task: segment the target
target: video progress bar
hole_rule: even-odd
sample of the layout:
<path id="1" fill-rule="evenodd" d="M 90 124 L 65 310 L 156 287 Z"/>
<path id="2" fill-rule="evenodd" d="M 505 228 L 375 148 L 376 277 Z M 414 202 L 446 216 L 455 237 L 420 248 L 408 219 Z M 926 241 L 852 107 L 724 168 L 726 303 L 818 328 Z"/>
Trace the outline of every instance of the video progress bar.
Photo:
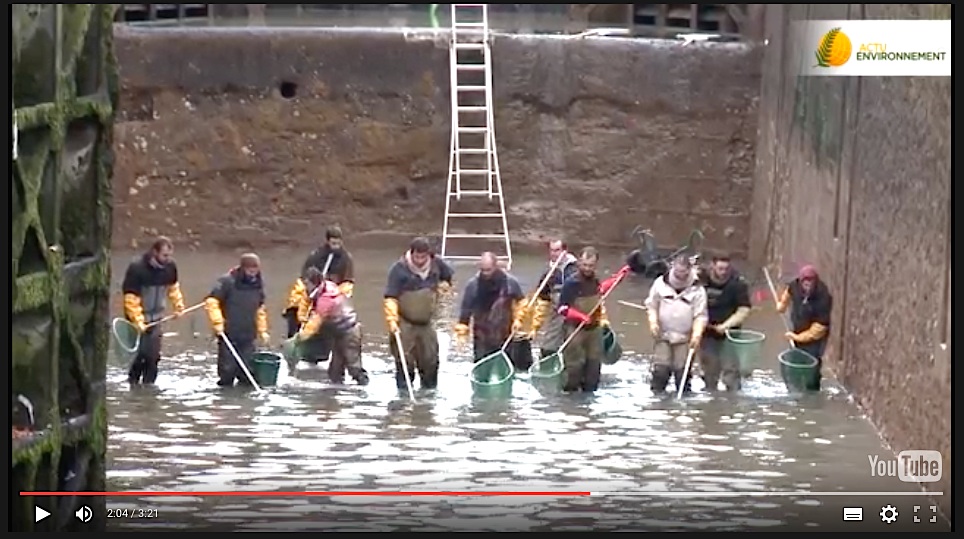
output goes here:
<path id="1" fill-rule="evenodd" d="M 677 498 L 728 498 L 751 497 L 932 497 L 943 496 L 944 492 L 908 491 L 899 492 L 858 491 L 732 491 L 719 492 L 691 491 L 670 492 L 664 491 L 400 491 L 198 491 L 156 491 L 74 492 L 39 491 L 35 492 L 23 491 L 20 496 L 48 497 L 67 496 L 110 497 L 312 497 L 574 497 L 597 496 L 619 496 Z"/>

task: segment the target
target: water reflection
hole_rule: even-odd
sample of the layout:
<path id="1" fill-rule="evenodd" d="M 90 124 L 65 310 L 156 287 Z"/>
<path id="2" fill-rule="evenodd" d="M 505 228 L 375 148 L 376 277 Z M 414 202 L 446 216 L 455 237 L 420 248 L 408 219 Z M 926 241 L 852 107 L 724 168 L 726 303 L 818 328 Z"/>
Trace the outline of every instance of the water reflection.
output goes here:
<path id="1" fill-rule="evenodd" d="M 112 529 L 154 529 L 374 531 L 538 530 L 775 529 L 782 525 L 839 527 L 839 499 L 809 496 L 704 498 L 664 496 L 667 492 L 810 491 L 917 490 L 895 479 L 868 481 L 867 454 L 887 454 L 873 430 L 843 393 L 830 388 L 821 395 L 788 396 L 770 360 L 749 379 L 739 395 L 697 393 L 681 401 L 670 395 L 653 395 L 648 387 L 649 359 L 635 352 L 605 370 L 601 388 L 594 396 L 543 395 L 523 380 L 516 380 L 511 400 L 473 398 L 468 375 L 472 362 L 455 351 L 442 363 L 439 389 L 417 392 L 416 403 L 396 389 L 384 338 L 375 332 L 366 343 L 364 360 L 372 378 L 370 386 L 330 385 L 324 366 L 301 365 L 292 373 L 283 364 L 278 386 L 262 393 L 216 387 L 213 343 L 178 328 L 174 323 L 156 387 L 127 387 L 125 365 L 109 367 L 109 479 L 112 490 L 253 491 L 591 491 L 609 494 L 590 497 L 474 498 L 345 496 L 304 499 L 176 497 L 112 500 L 111 507 L 147 505 L 159 508 L 163 519 L 111 522 Z M 383 269 L 398 253 L 367 253 L 359 270 L 357 305 L 364 322 L 373 327 L 380 322 L 379 295 Z M 181 256 L 184 290 L 191 298 L 204 294 L 209 268 L 225 268 L 232 257 Z M 614 308 L 609 315 L 630 351 L 650 348 L 635 311 Z M 265 255 L 266 274 L 282 277 L 295 271 L 286 266 L 299 255 Z M 275 277 L 269 291 L 270 312 L 280 312 L 285 279 Z M 519 259 L 515 270 L 529 278 L 538 271 L 539 260 Z M 645 291 L 646 283 L 631 283 L 619 294 L 632 299 Z M 758 319 L 755 328 L 773 324 L 778 336 L 779 321 Z M 662 495 L 640 498 L 642 491 Z"/>

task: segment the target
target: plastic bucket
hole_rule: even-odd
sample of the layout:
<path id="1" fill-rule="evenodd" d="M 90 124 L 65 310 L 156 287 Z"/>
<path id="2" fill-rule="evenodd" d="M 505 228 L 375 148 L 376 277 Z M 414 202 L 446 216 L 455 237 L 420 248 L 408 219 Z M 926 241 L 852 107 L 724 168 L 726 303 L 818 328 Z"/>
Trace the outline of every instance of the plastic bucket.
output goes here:
<path id="1" fill-rule="evenodd" d="M 564 366 L 562 355 L 558 353 L 554 353 L 535 361 L 529 370 L 529 379 L 533 386 L 540 391 L 547 392 L 556 392 L 561 391 L 563 386 Z"/>
<path id="2" fill-rule="evenodd" d="M 505 352 L 506 354 L 517 371 L 527 372 L 533 363 L 533 358 L 531 340 L 526 338 L 510 340 Z"/>
<path id="3" fill-rule="evenodd" d="M 251 360 L 252 374 L 256 382 L 263 387 L 268 387 L 276 385 L 281 362 L 283 357 L 282 355 L 274 352 L 258 352 L 253 355 Z"/>
<path id="4" fill-rule="evenodd" d="M 611 365 L 620 360 L 623 352 L 616 335 L 609 326 L 602 328 L 604 355 L 603 363 L 607 365 Z"/>
<path id="5" fill-rule="evenodd" d="M 723 353 L 736 360 L 742 377 L 749 377 L 759 365 L 763 346 L 766 337 L 763 333 L 751 330 L 741 329 L 732 329 L 725 332 L 726 338 Z"/>
<path id="6" fill-rule="evenodd" d="M 819 361 L 807 352 L 796 348 L 791 348 L 778 355 L 781 376 L 788 390 L 799 392 L 808 391 L 815 385 L 817 376 L 819 372 Z"/>
<path id="7" fill-rule="evenodd" d="M 500 351 L 483 358 L 474 365 L 471 371 L 470 376 L 474 395 L 487 398 L 507 398 L 511 396 L 513 379 L 515 370 L 508 356 Z"/>

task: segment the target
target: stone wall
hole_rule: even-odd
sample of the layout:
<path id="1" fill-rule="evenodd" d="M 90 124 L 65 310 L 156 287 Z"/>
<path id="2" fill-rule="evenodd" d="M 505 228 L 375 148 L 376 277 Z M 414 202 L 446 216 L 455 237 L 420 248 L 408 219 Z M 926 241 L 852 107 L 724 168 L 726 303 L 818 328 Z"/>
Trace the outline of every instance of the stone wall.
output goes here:
<path id="1" fill-rule="evenodd" d="M 752 224 L 751 254 L 757 261 L 772 260 L 787 274 L 804 262 L 816 264 L 833 290 L 835 306 L 829 360 L 838 377 L 854 393 L 894 449 L 937 449 L 944 454 L 943 482 L 927 487 L 946 492 L 942 500 L 946 514 L 950 515 L 951 433 L 950 309 L 951 219 L 951 99 L 949 78 L 848 77 L 798 78 L 799 48 L 784 40 L 791 19 L 909 19 L 950 18 L 948 5 L 840 5 L 767 6 L 767 48 L 764 57 Z"/>
<path id="2" fill-rule="evenodd" d="M 450 136 L 449 66 L 446 41 L 434 35 L 384 31 L 305 29 L 139 29 L 118 26 L 115 31 L 122 79 L 121 113 L 116 127 L 115 242 L 126 245 L 160 231 L 183 243 L 224 248 L 316 240 L 324 224 L 339 223 L 351 233 L 379 231 L 438 234 L 442 231 Z M 513 241 L 541 239 L 546 234 L 564 233 L 574 241 L 627 245 L 630 231 L 640 223 L 653 229 L 660 244 L 678 244 L 696 227 L 705 230 L 707 247 L 740 252 L 746 249 L 754 156 L 759 52 L 741 44 L 682 45 L 677 42 L 595 38 L 516 37 L 499 35 L 494 37 L 494 79 L 498 149 Z"/>

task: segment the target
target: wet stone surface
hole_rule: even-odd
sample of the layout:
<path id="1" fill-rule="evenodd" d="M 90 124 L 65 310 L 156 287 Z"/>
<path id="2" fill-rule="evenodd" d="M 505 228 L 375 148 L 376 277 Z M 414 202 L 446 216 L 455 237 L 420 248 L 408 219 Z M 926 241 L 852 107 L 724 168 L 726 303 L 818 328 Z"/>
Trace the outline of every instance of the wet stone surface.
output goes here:
<path id="1" fill-rule="evenodd" d="M 279 385 L 262 395 L 216 388 L 212 341 L 202 315 L 170 324 L 157 387 L 128 388 L 125 366 L 115 359 L 109 373 L 110 405 L 109 483 L 111 490 L 204 491 L 591 491 L 600 495 L 576 497 L 450 497 L 348 496 L 299 498 L 182 496 L 109 499 L 108 508 L 156 508 L 156 519 L 111 519 L 110 530 L 336 531 L 741 530 L 888 530 L 947 531 L 947 523 L 912 522 L 913 505 L 922 506 L 921 516 L 929 517 L 930 499 L 914 495 L 920 488 L 891 478 L 871 477 L 868 456 L 892 457 L 858 409 L 831 382 L 821 395 L 789 396 L 776 371 L 780 322 L 757 312 L 747 326 L 770 334 L 764 361 L 739 395 L 710 395 L 695 381 L 695 394 L 679 402 L 672 396 L 654 396 L 649 389 L 648 343 L 640 311 L 612 303 L 609 314 L 627 352 L 623 360 L 604 369 L 602 388 L 593 396 L 542 396 L 524 380 L 516 380 L 510 401 L 473 400 L 468 377 L 470 362 L 467 352 L 448 345 L 437 392 L 418 392 L 415 404 L 396 391 L 379 308 L 385 270 L 397 252 L 355 252 L 359 274 L 356 301 L 366 327 L 365 362 L 373 381 L 368 387 L 330 385 L 322 368 L 304 364 L 290 374 L 283 365 Z M 181 254 L 179 264 L 188 303 L 198 302 L 219 272 L 232 265 L 233 255 Z M 263 252 L 275 341 L 280 341 L 280 310 L 289 278 L 299 269 L 304 253 Z M 517 258 L 514 269 L 527 287 L 535 286 L 540 260 Z M 649 283 L 631 281 L 618 290 L 619 298 L 639 302 Z M 878 512 L 886 503 L 896 506 L 901 516 L 895 524 L 881 524 Z M 864 522 L 842 522 L 842 507 L 864 507 Z M 905 493 L 874 497 L 842 495 L 865 490 Z M 603 259 L 605 269 L 614 269 L 619 259 L 615 254 Z M 128 258 L 119 256 L 114 268 L 116 280 Z M 459 267 L 459 281 L 463 285 L 472 269 Z"/>

